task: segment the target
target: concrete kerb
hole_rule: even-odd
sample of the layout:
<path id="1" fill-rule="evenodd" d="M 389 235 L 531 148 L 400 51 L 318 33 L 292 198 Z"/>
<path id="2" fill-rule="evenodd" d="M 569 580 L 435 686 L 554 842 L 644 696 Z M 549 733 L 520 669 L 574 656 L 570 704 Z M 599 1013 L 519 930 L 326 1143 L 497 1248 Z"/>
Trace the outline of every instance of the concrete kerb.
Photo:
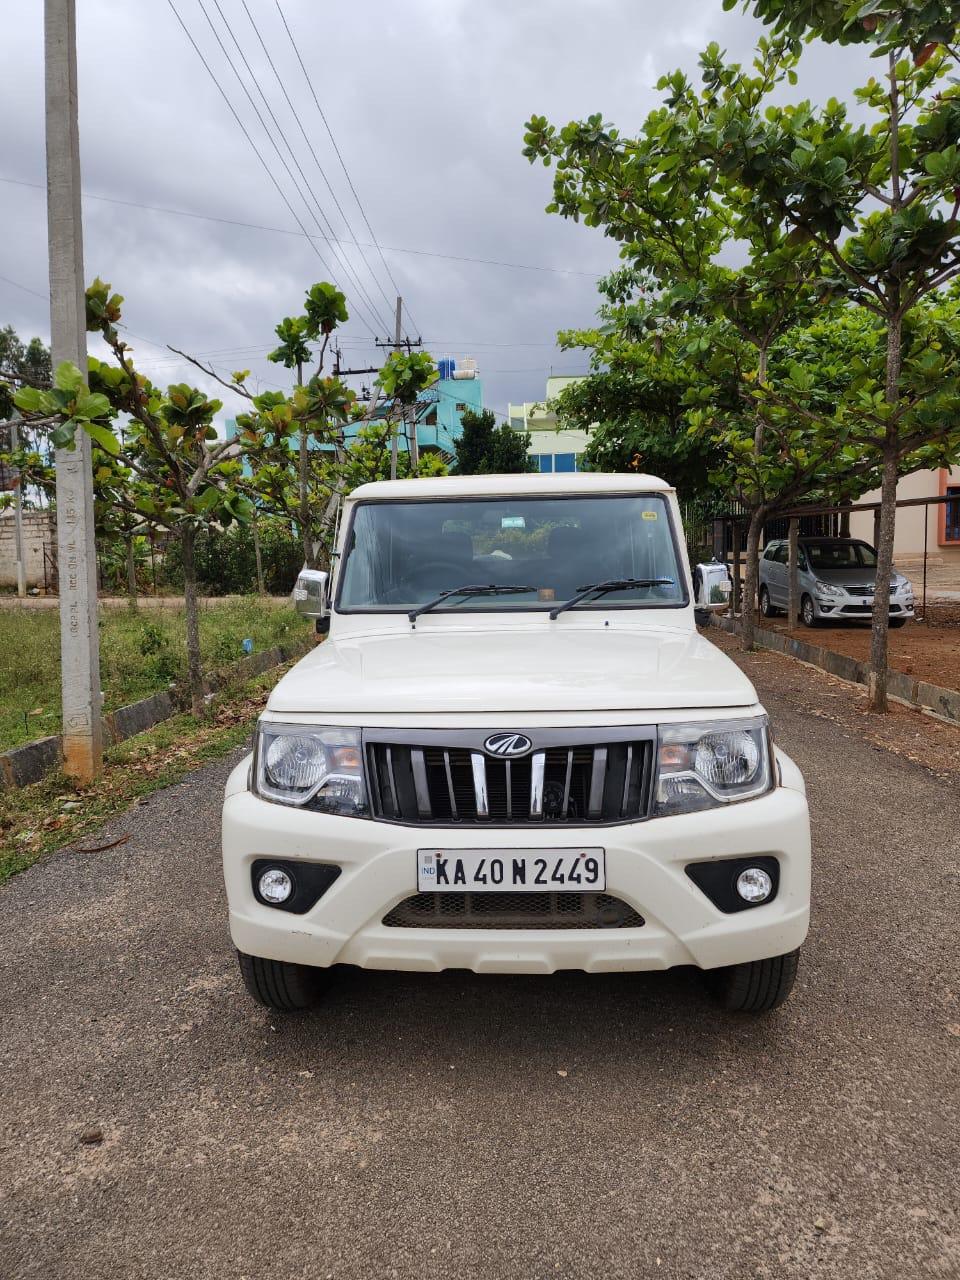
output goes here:
<path id="1" fill-rule="evenodd" d="M 866 686 L 869 678 L 869 665 L 859 660 L 781 633 L 757 627 L 755 631 L 755 642 L 758 646 L 786 654 L 848 682 Z M 902 672 L 891 669 L 888 673 L 888 694 L 897 701 L 954 725 L 960 725 L 960 691 L 947 689 L 918 680 Z M 712 622 L 731 634 L 739 634 L 738 621 L 723 616 L 713 615 Z"/>
<path id="2" fill-rule="evenodd" d="M 106 714 L 104 718 L 105 743 L 112 745 L 143 732 L 189 707 L 189 697 L 182 688 L 174 688 L 150 696 Z M 62 762 L 61 738 L 55 734 L 0 754 L 0 790 L 21 787 L 40 780 Z M 208 694 L 212 694 L 233 684 L 247 681 L 295 657 L 301 656 L 314 646 L 311 639 L 300 644 L 278 646 L 260 652 L 243 659 L 221 674 L 205 682 Z"/>

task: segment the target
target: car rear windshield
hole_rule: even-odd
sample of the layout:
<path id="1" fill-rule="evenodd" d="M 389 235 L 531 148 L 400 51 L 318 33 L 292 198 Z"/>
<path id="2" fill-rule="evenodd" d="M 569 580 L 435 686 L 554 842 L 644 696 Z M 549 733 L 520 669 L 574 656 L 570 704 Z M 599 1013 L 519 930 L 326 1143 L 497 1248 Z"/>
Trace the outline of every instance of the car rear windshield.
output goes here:
<path id="1" fill-rule="evenodd" d="M 357 504 L 348 534 L 337 607 L 340 611 L 405 611 L 423 605 L 442 592 L 469 585 L 524 586 L 531 590 L 508 595 L 453 596 L 439 608 L 460 612 L 496 609 L 515 611 L 552 608 L 591 584 L 620 579 L 663 579 L 660 585 L 619 589 L 599 597 L 595 607 L 681 607 L 687 600 L 669 506 L 660 494 L 636 496 L 596 496 L 370 502 Z M 592 607 L 588 599 L 577 608 Z"/>
<path id="2" fill-rule="evenodd" d="M 842 539 L 824 539 L 805 543 L 805 549 L 812 569 L 822 571 L 876 567 L 876 555 L 872 547 L 861 541 Z"/>

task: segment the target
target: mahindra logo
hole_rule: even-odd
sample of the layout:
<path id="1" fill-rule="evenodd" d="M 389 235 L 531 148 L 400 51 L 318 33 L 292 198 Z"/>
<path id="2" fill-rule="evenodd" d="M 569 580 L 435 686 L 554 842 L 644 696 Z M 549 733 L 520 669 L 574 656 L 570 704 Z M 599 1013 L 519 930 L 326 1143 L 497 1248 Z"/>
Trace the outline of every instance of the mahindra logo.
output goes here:
<path id="1" fill-rule="evenodd" d="M 523 734 L 506 732 L 492 735 L 484 741 L 484 750 L 491 755 L 501 757 L 518 757 L 526 754 L 531 750 L 533 745 L 530 739 Z"/>

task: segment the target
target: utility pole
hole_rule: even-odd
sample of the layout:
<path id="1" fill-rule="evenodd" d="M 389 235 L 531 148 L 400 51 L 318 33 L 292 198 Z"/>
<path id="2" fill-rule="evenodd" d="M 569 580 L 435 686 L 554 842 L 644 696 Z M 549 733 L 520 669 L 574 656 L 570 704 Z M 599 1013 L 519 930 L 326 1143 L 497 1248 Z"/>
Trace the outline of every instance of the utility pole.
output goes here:
<path id="1" fill-rule="evenodd" d="M 401 350 L 402 332 L 402 299 L 399 295 L 396 300 L 395 327 L 395 336 L 394 349 L 397 353 Z M 391 480 L 397 480 L 398 456 L 398 431 L 395 423 L 391 436 L 391 461 L 390 476 Z"/>
<path id="2" fill-rule="evenodd" d="M 62 719 L 64 772 L 79 782 L 90 782 L 102 770 L 102 738 L 95 540 L 90 438 L 78 429 L 75 450 L 57 449 L 55 455 L 61 651 Z M 49 263 L 51 310 L 51 350 L 53 369 L 66 360 L 75 364 L 86 377 L 86 338 L 79 152 L 76 44 L 76 0 L 45 0 L 45 89 Z"/>
<path id="3" fill-rule="evenodd" d="M 23 541 L 21 476 L 18 470 L 14 486 L 14 507 L 15 563 L 17 590 L 17 596 L 23 599 L 26 595 L 26 571 Z M 9 423 L 11 452 L 15 454 L 19 446 L 18 415 L 15 410 Z"/>

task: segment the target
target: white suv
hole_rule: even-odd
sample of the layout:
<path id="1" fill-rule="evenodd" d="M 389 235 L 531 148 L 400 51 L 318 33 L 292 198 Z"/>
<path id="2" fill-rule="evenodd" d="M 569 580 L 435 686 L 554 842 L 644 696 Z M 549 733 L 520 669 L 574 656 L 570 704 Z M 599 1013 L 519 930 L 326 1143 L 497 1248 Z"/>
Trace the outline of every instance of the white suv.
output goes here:
<path id="1" fill-rule="evenodd" d="M 810 838 L 804 783 L 795 764 L 773 744 L 766 715 L 747 676 L 696 630 L 676 495 L 654 477 L 588 474 L 443 478 L 371 484 L 355 490 L 346 503 L 330 592 L 325 573 L 302 573 L 296 593 L 303 611 L 319 618 L 330 636 L 279 682 L 258 725 L 253 753 L 231 773 L 223 813 L 223 859 L 232 935 L 249 992 L 270 1007 L 294 1010 L 312 1003 L 335 964 L 426 971 L 463 967 L 481 973 L 544 973 L 570 968 L 598 972 L 698 966 L 727 1008 L 761 1013 L 783 1002 L 792 986 L 809 916 Z"/>

